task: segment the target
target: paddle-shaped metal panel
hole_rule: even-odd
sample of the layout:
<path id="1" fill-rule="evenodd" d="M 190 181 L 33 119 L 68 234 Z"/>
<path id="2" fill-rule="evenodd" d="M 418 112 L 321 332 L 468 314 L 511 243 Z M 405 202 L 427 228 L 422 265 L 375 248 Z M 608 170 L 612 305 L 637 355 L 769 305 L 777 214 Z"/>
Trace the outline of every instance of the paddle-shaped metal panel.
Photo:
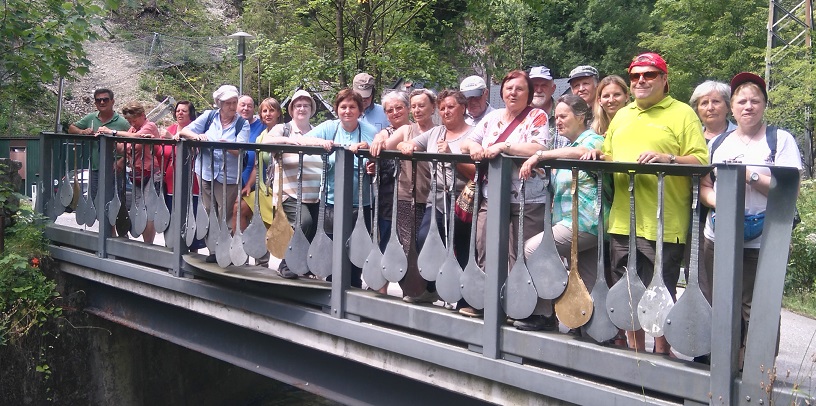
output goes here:
<path id="1" fill-rule="evenodd" d="M 480 200 L 480 191 L 479 172 L 480 162 L 475 163 L 476 168 L 474 177 L 475 181 L 475 190 L 473 200 L 473 214 L 469 246 L 469 259 L 467 264 L 461 277 L 461 289 L 463 298 L 472 307 L 476 309 L 484 309 L 484 303 L 485 273 L 478 265 L 476 257 L 475 246 L 478 216 Z"/>
<path id="2" fill-rule="evenodd" d="M 266 228 L 261 217 L 259 201 L 261 192 L 262 183 L 261 178 L 263 172 L 261 166 L 262 156 L 261 152 L 256 150 L 256 166 L 255 170 L 256 176 L 253 210 L 253 214 L 248 226 L 243 232 L 243 237 L 244 251 L 252 258 L 259 259 L 268 253 L 265 241 Z"/>
<path id="3" fill-rule="evenodd" d="M 630 219 L 629 236 L 629 252 L 627 264 L 623 277 L 611 288 L 607 297 L 607 313 L 612 321 L 618 328 L 630 331 L 635 331 L 641 328 L 636 312 L 637 304 L 645 291 L 645 287 L 637 272 L 636 249 L 636 226 L 634 185 L 635 173 L 630 171 L 629 176 Z"/>
<path id="4" fill-rule="evenodd" d="M 447 241 L 447 255 L 445 260 L 441 267 L 436 283 L 437 292 L 444 301 L 451 303 L 459 301 L 462 297 L 461 288 L 461 280 L 463 271 L 454 253 L 455 217 L 453 211 L 448 211 L 448 218 L 444 219 L 449 222 Z M 450 207 L 454 207 L 455 204 L 456 194 L 451 192 L 456 189 L 451 184 L 453 190 L 450 192 Z M 452 179 L 454 184 L 456 178 L 455 165 L 451 164 L 451 169 Z M 445 177 L 447 180 L 447 173 Z"/>
<path id="5" fill-rule="evenodd" d="M 195 214 L 195 239 L 203 239 L 207 236 L 210 225 L 212 224 L 207 209 L 204 204 L 204 199 L 200 196 L 199 196 L 197 208 Z M 199 163 L 199 173 L 203 174 L 203 155 L 205 150 L 199 148 L 199 155 L 198 159 Z M 204 181 L 203 176 L 199 176 L 199 187 L 201 191 L 204 186 Z M 209 241 L 206 246 L 210 247 Z M 212 159 L 212 151 L 210 151 L 211 157 Z M 192 192 L 192 184 L 190 189 Z"/>
<path id="6" fill-rule="evenodd" d="M 308 254 L 310 249 L 310 244 L 302 229 L 302 185 L 303 163 L 303 152 L 299 152 L 299 156 L 297 201 L 296 210 L 296 220 L 292 238 L 290 240 L 285 256 L 286 263 L 290 270 L 298 275 L 304 275 L 309 271 L 307 263 Z"/>
<path id="7" fill-rule="evenodd" d="M 545 188 L 545 209 L 543 234 L 540 244 L 526 260 L 528 269 L 540 298 L 545 299 L 554 299 L 562 295 L 567 286 L 568 278 L 568 272 L 563 263 L 555 245 L 552 229 L 551 198 L 549 188 Z M 550 170 L 546 167 L 544 177 L 549 185 Z"/>
<path id="8" fill-rule="evenodd" d="M 321 278 L 325 278 L 332 274 L 332 255 L 328 254 L 332 252 L 332 241 L 325 231 L 325 209 L 327 193 L 327 154 L 322 154 L 323 167 L 321 179 L 321 195 L 320 200 L 316 235 L 309 248 L 307 260 L 307 264 L 310 271 L 315 275 Z"/>
<path id="9" fill-rule="evenodd" d="M 378 290 L 385 286 L 388 282 L 383 275 L 382 270 L 382 253 L 379 247 L 379 229 L 377 220 L 372 222 L 373 231 L 370 237 L 370 250 L 366 257 L 362 267 L 362 277 L 368 287 L 375 290 Z M 379 201 L 379 157 L 375 161 L 375 165 L 373 185 L 374 189 L 374 201 L 371 202 L 374 207 L 374 219 L 378 219 L 379 211 L 378 205 Z M 397 227 L 393 223 L 391 227 Z M 398 188 L 396 181 L 395 188 Z M 393 191 L 396 195 L 397 190 Z"/>
<path id="10" fill-rule="evenodd" d="M 293 229 L 290 224 L 283 208 L 283 199 L 282 195 L 283 185 L 283 166 L 281 162 L 281 154 L 278 158 L 276 181 L 278 188 L 277 197 L 277 203 L 274 216 L 266 235 L 266 246 L 270 253 L 277 258 L 284 258 L 293 233 Z"/>
<path id="11" fill-rule="evenodd" d="M 147 212 L 144 207 L 145 201 L 145 179 L 140 176 L 140 185 L 136 185 L 135 179 L 138 173 L 135 167 L 136 154 L 135 150 L 136 146 L 134 142 L 131 146 L 132 156 L 133 158 L 131 163 L 132 165 L 131 171 L 134 181 L 133 188 L 139 187 L 142 197 L 142 199 L 136 199 L 135 195 L 132 197 L 131 208 L 129 212 L 129 216 L 131 224 L 130 233 L 134 238 L 138 238 L 145 229 L 148 221 Z M 141 160 L 142 168 L 144 168 L 144 156 L 142 153 Z M 141 200 L 141 204 L 138 203 Z"/>
<path id="12" fill-rule="evenodd" d="M 658 199 L 657 216 L 658 224 L 655 259 L 655 267 L 652 280 L 638 304 L 638 316 L 640 324 L 645 332 L 655 337 L 663 336 L 663 328 L 667 316 L 674 304 L 672 297 L 663 280 L 663 269 L 662 262 L 663 258 L 664 214 L 664 173 L 660 172 L 658 176 Z"/>
<path id="13" fill-rule="evenodd" d="M 508 317 L 515 319 L 523 319 L 529 317 L 533 312 L 536 306 L 539 296 L 535 288 L 524 258 L 524 236 L 523 231 L 524 227 L 525 193 L 525 181 L 522 180 L 519 195 L 521 198 L 519 216 L 517 258 L 502 288 L 501 292 L 502 306 Z"/>
<path id="14" fill-rule="evenodd" d="M 93 188 L 90 177 L 92 165 L 91 159 L 92 157 L 92 153 L 88 153 L 88 173 L 89 179 L 87 179 L 88 187 L 88 193 L 85 197 L 87 201 L 87 206 L 85 218 L 85 225 L 89 227 L 93 226 L 97 220 L 98 215 L 97 206 L 95 199 L 91 196 L 91 191 Z M 84 150 L 84 143 L 83 145 L 83 152 Z M 83 170 L 83 175 L 85 172 Z"/>
<path id="15" fill-rule="evenodd" d="M 395 191 L 393 197 L 392 224 L 390 237 L 385 249 L 381 262 L 383 276 L 390 282 L 399 282 L 406 274 L 408 263 L 403 247 L 399 240 L 397 232 L 398 210 L 396 210 L 398 203 L 398 182 L 395 182 Z M 394 179 L 399 179 L 401 168 L 399 160 L 396 160 Z"/>
<path id="16" fill-rule="evenodd" d="M 71 205 L 74 195 L 74 190 L 73 186 L 69 181 L 69 171 L 67 155 L 68 144 L 66 142 L 65 147 L 66 152 L 65 167 L 65 174 L 60 180 L 57 193 L 59 197 L 59 201 L 63 208 Z"/>
<path id="17" fill-rule="evenodd" d="M 667 316 L 664 331 L 665 338 L 675 351 L 690 357 L 702 356 L 711 352 L 711 330 L 712 308 L 703 295 L 699 285 L 699 260 L 698 256 L 699 248 L 699 224 L 700 220 L 699 201 L 699 188 L 700 178 L 697 174 L 692 177 L 693 194 L 692 205 L 692 230 L 691 249 L 689 279 L 685 290 Z"/>
<path id="18" fill-rule="evenodd" d="M 371 250 L 371 238 L 365 223 L 364 210 L 358 210 L 355 225 L 351 234 L 347 242 L 348 253 L 350 262 L 358 267 L 362 268 Z M 357 160 L 358 174 L 358 202 L 363 203 L 363 189 L 364 169 L 363 158 L 358 156 Z M 375 215 L 374 219 L 378 219 Z"/>
<path id="19" fill-rule="evenodd" d="M 431 194 L 432 198 L 430 223 L 428 232 L 425 240 L 417 258 L 417 263 L 420 274 L 426 281 L 435 281 L 439 271 L 445 259 L 446 252 L 444 244 L 440 235 L 437 220 L 437 204 L 436 197 L 438 185 L 437 184 L 437 172 L 439 163 L 435 160 L 431 164 Z"/>
<path id="20" fill-rule="evenodd" d="M 218 210 L 216 210 L 216 202 L 214 196 L 211 196 L 208 215 L 208 226 L 206 227 L 205 242 L 211 255 L 216 253 L 218 239 L 221 234 L 221 228 L 218 219 Z M 213 194 L 215 191 L 215 181 L 214 162 L 215 150 L 214 148 L 210 150 L 211 172 L 213 178 L 210 182 L 210 189 Z M 203 192 L 199 200 L 200 204 L 203 200 Z M 197 230 L 197 235 L 199 234 Z"/>
<path id="21" fill-rule="evenodd" d="M 420 295 L 427 290 L 427 281 L 421 276 L 418 268 L 417 259 L 418 255 L 417 248 L 417 226 L 416 221 L 410 221 L 410 237 L 408 243 L 407 260 L 408 262 L 406 274 L 399 283 L 404 295 L 415 297 Z M 415 220 L 416 216 L 415 211 L 417 206 L 416 198 L 417 188 L 413 188 L 411 196 L 411 206 L 414 210 L 411 218 Z M 416 185 L 417 170 L 418 162 L 412 159 L 412 170 L 411 174 L 412 180 L 411 184 Z"/>
<path id="22" fill-rule="evenodd" d="M 192 246 L 195 241 L 197 224 L 196 223 L 196 217 L 194 209 L 193 194 L 193 183 L 197 180 L 191 164 L 190 167 L 190 175 L 187 192 L 187 214 L 185 220 L 184 236 L 185 242 L 188 247 Z M 190 154 L 191 160 L 192 158 L 192 154 Z"/>
<path id="23" fill-rule="evenodd" d="M 230 259 L 233 264 L 239 266 L 244 264 L 247 262 L 248 256 L 244 249 L 243 234 L 241 228 L 241 202 L 242 200 L 240 188 L 241 184 L 239 179 L 239 189 L 237 200 L 234 202 L 237 206 L 237 211 L 235 221 L 235 227 L 234 234 L 231 240 L 230 247 Z M 242 163 L 243 153 L 239 153 L 237 171 L 239 174 L 239 178 L 243 167 Z"/>
<path id="24" fill-rule="evenodd" d="M 171 214 L 164 199 L 157 196 L 157 201 L 153 219 L 154 219 L 154 226 L 157 233 L 163 233 L 170 224 Z M 160 167 L 162 171 L 166 168 L 165 163 L 164 147 L 160 145 L 161 157 Z M 173 173 L 164 173 L 160 178 L 160 185 L 159 190 L 164 190 L 165 180 L 165 176 L 173 176 Z M 175 152 L 175 146 L 171 149 Z"/>
<path id="25" fill-rule="evenodd" d="M 603 179 L 604 175 L 603 172 L 597 172 L 596 206 L 598 221 L 598 244 L 597 242 L 598 259 L 596 271 L 596 280 L 592 291 L 590 295 L 593 302 L 593 310 L 591 318 L 585 326 L 584 331 L 597 342 L 604 342 L 614 338 L 619 329 L 612 323 L 606 310 L 607 297 L 609 290 L 605 277 L 604 258 L 604 250 L 603 246 L 604 242 L 603 232 L 604 222 Z"/>
<path id="26" fill-rule="evenodd" d="M 108 221 L 111 226 L 115 226 L 116 224 L 117 217 L 122 206 L 122 203 L 120 199 L 120 177 L 124 177 L 124 166 L 121 171 L 115 170 L 113 174 L 114 180 L 114 190 L 112 200 L 106 204 L 107 216 Z"/>
<path id="27" fill-rule="evenodd" d="M 572 168 L 572 237 L 570 261 L 569 280 L 565 291 L 555 302 L 555 310 L 557 317 L 562 324 L 572 329 L 576 329 L 586 324 L 592 316 L 593 308 L 592 300 L 578 271 L 578 168 Z"/>
<path id="28" fill-rule="evenodd" d="M 227 151 L 222 150 L 222 172 L 224 176 L 224 182 L 222 185 L 222 201 L 224 204 L 219 206 L 220 215 L 219 226 L 219 236 L 217 237 L 215 254 L 218 265 L 225 268 L 231 264 L 230 249 L 232 237 L 227 221 L 227 213 L 231 208 L 227 199 L 227 186 L 228 178 L 226 164 L 226 160 Z M 214 181 L 215 183 L 215 176 L 213 176 Z M 212 201 L 215 201 L 214 196 Z M 240 172 L 238 176 L 240 177 Z"/>
<path id="29" fill-rule="evenodd" d="M 85 225 L 87 220 L 86 216 L 88 215 L 88 205 L 89 201 L 79 188 L 75 188 L 75 192 L 77 193 L 76 218 L 76 222 L 80 225 Z M 77 172 L 79 172 L 79 181 L 73 184 L 85 184 L 86 179 L 84 175 L 85 171 L 81 170 L 82 171 L 75 171 L 75 177 Z M 80 161 L 84 163 L 84 142 L 80 147 Z M 87 193 L 91 193 L 89 189 Z"/>

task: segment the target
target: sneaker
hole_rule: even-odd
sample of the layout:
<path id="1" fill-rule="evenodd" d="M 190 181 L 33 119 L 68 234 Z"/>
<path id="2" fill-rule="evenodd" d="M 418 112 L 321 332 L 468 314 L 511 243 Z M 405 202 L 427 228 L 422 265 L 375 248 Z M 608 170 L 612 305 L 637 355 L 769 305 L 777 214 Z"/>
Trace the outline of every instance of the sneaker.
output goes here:
<path id="1" fill-rule="evenodd" d="M 459 310 L 459 314 L 470 317 L 479 317 L 479 318 L 483 316 L 484 311 L 470 307 L 464 307 L 460 309 Z"/>
<path id="2" fill-rule="evenodd" d="M 448 310 L 455 310 L 455 303 L 451 303 L 445 302 L 444 304 L 444 308 Z"/>
<path id="3" fill-rule="evenodd" d="M 270 254 L 267 252 L 266 254 L 256 260 L 256 266 L 267 267 L 270 259 Z"/>
<path id="4" fill-rule="evenodd" d="M 298 279 L 298 275 L 289 269 L 285 262 L 286 261 L 281 261 L 279 266 L 277 270 L 277 274 L 281 277 L 285 279 Z"/>
<path id="5" fill-rule="evenodd" d="M 437 292 L 430 292 L 426 290 L 421 295 L 417 296 L 404 296 L 403 301 L 416 304 L 421 303 L 432 303 L 441 300 Z"/>
<path id="6" fill-rule="evenodd" d="M 539 331 L 547 329 L 547 317 L 542 315 L 533 315 L 523 319 L 517 320 L 512 324 L 516 329 L 524 331 Z"/>
<path id="7" fill-rule="evenodd" d="M 214 254 L 210 254 L 205 258 L 205 262 L 208 263 L 215 263 L 217 262 L 216 255 Z"/>

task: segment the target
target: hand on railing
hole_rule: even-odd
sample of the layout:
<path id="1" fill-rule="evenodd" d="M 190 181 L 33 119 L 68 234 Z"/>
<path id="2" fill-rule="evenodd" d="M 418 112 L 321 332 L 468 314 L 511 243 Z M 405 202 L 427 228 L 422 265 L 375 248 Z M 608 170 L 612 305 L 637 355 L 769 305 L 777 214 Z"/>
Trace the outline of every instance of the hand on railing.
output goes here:
<path id="1" fill-rule="evenodd" d="M 606 159 L 606 155 L 602 153 L 602 151 L 598 149 L 594 149 L 587 152 L 580 157 L 581 160 L 604 160 Z"/>

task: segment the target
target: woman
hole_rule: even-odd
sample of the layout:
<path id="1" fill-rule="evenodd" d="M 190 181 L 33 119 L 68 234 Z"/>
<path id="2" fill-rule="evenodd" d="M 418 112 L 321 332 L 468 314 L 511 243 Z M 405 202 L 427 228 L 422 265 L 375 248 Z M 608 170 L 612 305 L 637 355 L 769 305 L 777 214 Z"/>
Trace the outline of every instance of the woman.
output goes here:
<path id="1" fill-rule="evenodd" d="M 189 100 L 181 100 L 176 103 L 174 107 L 174 115 L 176 122 L 166 128 L 163 134 L 163 138 L 178 139 L 178 134 L 180 130 L 190 124 L 197 117 L 194 105 Z M 173 209 L 174 183 L 175 179 L 174 176 L 175 145 L 164 145 L 162 149 L 162 155 L 159 159 L 164 159 L 165 166 L 164 169 L 165 177 L 164 181 L 165 187 L 165 202 L 171 213 Z M 196 213 L 198 205 L 199 189 L 198 178 L 195 176 L 191 179 L 192 185 L 192 194 L 194 215 Z M 193 252 L 205 247 L 204 239 L 197 240 L 189 247 Z"/>
<path id="2" fill-rule="evenodd" d="M 425 203 L 428 197 L 430 182 L 430 168 L 427 162 L 418 162 L 417 167 L 416 184 L 413 180 L 413 166 L 411 161 L 401 161 L 401 172 L 398 180 L 397 227 L 397 234 L 407 256 L 409 252 L 411 236 L 416 236 L 425 212 Z M 395 149 L 400 142 L 410 140 L 434 127 L 433 116 L 436 109 L 437 96 L 429 89 L 416 89 L 409 94 L 410 111 L 415 122 L 400 127 L 391 134 L 379 133 L 372 145 L 372 155 L 377 156 L 381 149 Z M 431 302 L 438 300 L 434 294 L 423 294 L 419 296 L 403 296 L 404 300 L 411 303 Z M 384 248 L 387 238 L 382 244 Z M 433 290 L 433 284 L 429 288 Z"/>
<path id="3" fill-rule="evenodd" d="M 730 82 L 731 93 L 730 104 L 737 126 L 733 132 L 720 135 L 723 139 L 716 138 L 711 144 L 711 164 L 737 160 L 744 164 L 761 166 L 747 166 L 745 182 L 745 216 L 765 212 L 771 180 L 770 170 L 765 165 L 787 166 L 801 169 L 801 157 L 794 137 L 785 130 L 776 129 L 776 146 L 771 146 L 766 138 L 775 131 L 764 122 L 763 116 L 768 102 L 765 81 L 753 73 L 743 72 L 736 75 Z M 709 175 L 701 180 L 700 201 L 711 209 L 705 225 L 705 239 L 703 245 L 704 265 L 700 273 L 700 286 L 707 299 L 711 300 L 712 292 L 714 250 L 715 240 L 715 218 L 717 182 Z M 742 308 L 742 331 L 744 338 L 748 327 L 761 238 L 744 241 L 743 258 Z M 776 153 L 772 154 L 774 148 Z"/>
<path id="4" fill-rule="evenodd" d="M 698 115 L 703 125 L 704 136 L 707 144 L 712 139 L 725 132 L 734 130 L 737 126 L 728 120 L 730 97 L 730 89 L 728 84 L 709 80 L 704 82 L 696 87 L 690 98 L 690 104 Z"/>
<path id="5" fill-rule="evenodd" d="M 335 145 L 344 146 L 354 153 L 359 149 L 368 147 L 373 140 L 377 131 L 375 127 L 359 120 L 363 110 L 363 101 L 361 96 L 350 89 L 343 89 L 336 96 L 333 107 L 339 119 L 323 122 L 308 133 L 294 139 L 302 145 L 322 146 L 327 152 L 331 152 Z M 335 186 L 334 182 L 335 172 L 335 155 L 331 154 L 328 160 L 326 207 L 325 215 L 326 219 L 325 229 L 328 234 L 333 234 L 333 223 Z M 358 193 L 353 193 L 353 207 L 358 210 L 363 208 L 365 221 L 370 223 L 370 180 L 366 179 L 363 184 L 363 201 L 359 201 Z M 352 266 L 351 286 L 362 288 L 362 269 Z M 366 169 L 358 167 L 357 159 L 353 159 L 353 181 L 352 190 L 358 191 L 358 171 Z"/>
<path id="6" fill-rule="evenodd" d="M 577 179 L 578 197 L 578 240 L 573 242 L 572 193 L 572 171 L 568 169 L 553 170 L 552 185 L 553 183 L 552 233 L 558 253 L 569 262 L 572 244 L 576 242 L 578 254 L 577 265 L 579 274 L 588 291 L 592 291 L 597 275 L 597 234 L 604 231 L 598 229 L 597 200 L 597 182 L 593 175 L 585 171 L 580 171 Z M 578 159 L 588 151 L 603 146 L 603 138 L 588 126 L 591 119 L 590 108 L 583 99 L 575 95 L 564 95 L 559 98 L 555 110 L 555 120 L 558 134 L 569 139 L 570 144 L 565 147 L 547 151 L 539 150 L 520 167 L 519 176 L 523 179 L 528 179 L 536 169 L 540 161 L 551 159 Z M 525 258 L 530 256 L 541 243 L 544 233 L 539 233 L 525 243 Z M 523 323 L 518 322 L 517 328 L 524 328 Z"/>
<path id="7" fill-rule="evenodd" d="M 533 84 L 524 71 L 512 71 L 503 78 L 501 86 L 501 95 L 506 107 L 492 112 L 485 116 L 469 137 L 461 145 L 462 152 L 469 154 L 474 161 L 491 160 L 501 154 L 530 157 L 552 141 L 548 126 L 548 116 L 543 110 L 528 107 L 533 97 Z M 524 239 L 526 240 L 542 231 L 544 211 L 546 200 L 546 186 L 544 177 L 535 174 L 526 181 L 525 198 Z M 510 268 L 515 261 L 518 231 L 520 200 L 519 195 L 521 184 L 518 174 L 519 168 L 514 165 L 511 179 L 509 250 Z M 477 221 L 477 259 L 480 266 L 484 266 L 487 233 L 485 227 L 487 218 L 486 213 L 490 198 L 486 185 L 482 189 L 483 198 Z M 470 308 L 462 308 L 459 313 L 469 316 L 480 316 L 483 312 Z M 530 317 L 537 324 L 531 327 L 539 329 L 543 328 L 543 317 Z"/>
<path id="8" fill-rule="evenodd" d="M 629 91 L 629 87 L 622 77 L 615 75 L 610 75 L 600 81 L 597 88 L 596 95 L 597 104 L 593 107 L 595 119 L 592 123 L 592 129 L 596 134 L 605 135 L 611 121 L 617 112 L 623 107 L 628 104 L 630 96 Z"/>
<path id="9" fill-rule="evenodd" d="M 196 158 L 195 169 L 198 176 L 202 181 L 201 188 L 201 196 L 210 216 L 226 212 L 227 224 L 233 224 L 232 212 L 233 203 L 237 200 L 240 184 L 240 170 L 237 166 L 239 150 L 228 150 L 214 149 L 210 151 L 204 151 Z M 208 141 L 247 142 L 249 138 L 250 125 L 237 113 L 237 108 L 239 95 L 237 89 L 231 85 L 223 85 L 212 94 L 217 109 L 205 112 L 185 127 L 179 133 L 179 137 L 191 140 Z M 211 263 L 216 262 L 215 255 L 212 251 L 205 261 Z M 223 201 L 223 193 L 226 188 L 227 200 Z M 225 165 L 226 170 L 221 169 Z"/>
<path id="10" fill-rule="evenodd" d="M 277 124 L 261 133 L 255 142 L 267 144 L 297 144 L 296 139 L 313 130 L 309 120 L 315 114 L 316 104 L 309 92 L 301 89 L 293 94 L 288 105 L 288 112 L 292 120 L 282 124 Z M 301 210 L 301 221 L 300 226 L 308 240 L 312 240 L 315 234 L 320 188 L 320 179 L 322 172 L 322 161 L 319 156 L 303 155 Z M 281 204 L 288 221 L 294 228 L 297 222 L 299 153 L 287 153 L 278 156 L 276 164 L 281 166 L 283 188 L 281 192 L 283 200 Z M 276 202 L 279 190 L 279 182 L 273 182 L 273 190 L 269 191 L 262 181 L 260 187 L 263 198 L 262 215 L 266 224 L 271 222 L 271 207 Z M 279 116 L 280 107 L 275 99 L 269 98 L 262 102 L 260 108 L 262 120 L 279 121 L 274 116 Z M 295 279 L 299 276 L 289 269 L 285 260 L 281 260 L 277 271 L 280 276 L 287 279 Z M 265 167 L 271 164 L 269 153 L 261 153 L 261 162 Z M 267 197 L 271 192 L 272 198 Z"/>
<path id="11" fill-rule="evenodd" d="M 117 171 L 125 170 L 125 158 L 132 168 L 131 177 L 133 184 L 133 204 L 144 207 L 146 188 L 154 187 L 158 193 L 162 174 L 157 157 L 161 152 L 159 145 L 148 145 L 136 143 L 127 145 L 120 143 L 116 146 L 117 154 L 127 156 L 117 160 Z M 131 126 L 127 131 L 116 131 L 103 126 L 98 129 L 99 133 L 109 134 L 118 136 L 140 138 L 159 138 L 159 129 L 154 123 L 147 120 L 144 107 L 138 102 L 129 102 L 122 109 L 122 115 Z M 148 210 L 148 220 L 142 235 L 144 243 L 153 243 L 155 236 L 155 229 L 153 219 Z"/>
<path id="12" fill-rule="evenodd" d="M 387 147 L 396 147 L 401 153 L 410 156 L 416 151 L 461 154 L 460 146 L 474 129 L 466 123 L 467 98 L 459 91 L 447 89 L 439 93 L 438 102 L 439 114 L 443 125 L 434 127 L 413 138 L 406 140 L 394 137 L 388 140 Z M 431 215 L 435 215 L 440 234 L 444 236 L 445 225 L 448 220 L 444 213 L 450 213 L 448 193 L 443 185 L 453 185 L 453 194 L 458 195 L 467 183 L 475 174 L 475 165 L 462 163 L 456 164 L 456 178 L 454 179 L 451 163 L 444 163 L 436 173 L 437 190 L 435 194 L 427 196 L 423 215 L 417 236 L 418 246 L 423 247 L 430 228 Z M 462 221 L 454 216 L 455 223 L 453 240 L 455 253 L 461 267 L 465 267 L 469 257 L 469 237 L 472 223 Z M 439 299 L 434 283 L 430 281 L 426 292 L 416 297 L 407 296 L 402 299 L 410 303 L 434 302 Z M 463 299 L 459 304 L 458 308 L 470 307 Z M 436 210 L 432 213 L 434 199 L 436 203 Z"/>
<path id="13" fill-rule="evenodd" d="M 257 169 L 254 165 L 254 160 L 255 152 L 253 149 L 252 154 L 253 166 L 247 176 L 247 181 L 244 182 L 245 186 L 241 190 L 241 229 L 244 230 L 248 225 L 253 213 L 256 185 Z M 254 142 L 258 143 L 262 143 L 263 137 L 269 135 L 270 130 L 279 123 L 281 115 L 280 103 L 275 98 L 267 98 L 259 104 L 260 122 L 264 125 L 264 129 L 259 133 Z M 260 199 L 261 216 L 267 224 L 271 222 L 272 218 L 272 204 L 271 199 Z M 261 183 L 262 193 L 268 196 L 268 192 L 263 184 L 265 179 L 261 179 Z M 261 174 L 265 176 L 265 170 Z"/>
<path id="14" fill-rule="evenodd" d="M 380 248 L 384 250 L 388 242 L 390 235 L 393 202 L 395 161 L 387 158 L 387 160 L 381 160 L 378 173 L 379 179 L 378 213 Z M 393 135 L 396 130 L 410 123 L 409 96 L 407 92 L 395 91 L 384 95 L 381 102 L 390 125 L 378 133 L 372 146 L 377 144 L 377 140 L 384 140 Z M 374 166 L 373 161 L 369 161 L 367 165 L 368 174 L 373 174 Z"/>

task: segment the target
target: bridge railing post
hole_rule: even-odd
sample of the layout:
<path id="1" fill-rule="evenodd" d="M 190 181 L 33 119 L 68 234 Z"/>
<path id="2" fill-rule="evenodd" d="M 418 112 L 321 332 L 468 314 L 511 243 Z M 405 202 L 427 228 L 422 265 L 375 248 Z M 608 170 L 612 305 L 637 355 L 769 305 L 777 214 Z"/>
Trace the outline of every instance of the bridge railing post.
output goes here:
<path id="1" fill-rule="evenodd" d="M 346 310 L 346 291 L 350 288 L 351 278 L 351 264 L 349 260 L 346 244 L 350 236 L 352 227 L 353 197 L 353 170 L 355 157 L 348 149 L 335 149 L 335 183 L 333 227 L 332 275 L 331 300 L 331 316 L 344 319 Z"/>
<path id="2" fill-rule="evenodd" d="M 188 214 L 188 206 L 186 202 L 193 197 L 188 195 L 191 190 L 190 185 L 193 180 L 190 169 L 193 165 L 192 160 L 192 147 L 182 141 L 175 145 L 174 166 L 174 173 L 165 175 L 173 176 L 173 198 L 172 203 L 170 227 L 164 238 L 172 238 L 173 256 L 173 261 L 170 271 L 171 274 L 178 277 L 184 276 L 183 270 L 183 255 L 189 252 L 185 239 L 182 232 L 185 227 L 185 220 Z"/>
<path id="3" fill-rule="evenodd" d="M 492 238 L 486 242 L 485 251 L 485 297 L 484 320 L 483 355 L 490 358 L 501 358 L 501 328 L 504 324 L 506 317 L 501 306 L 501 288 L 508 275 L 509 229 L 510 194 L 508 194 L 512 162 L 509 158 L 500 157 L 489 162 L 487 195 L 490 203 L 486 204 L 488 199 L 483 200 L 482 205 L 487 205 L 486 229 L 491 231 Z"/>

